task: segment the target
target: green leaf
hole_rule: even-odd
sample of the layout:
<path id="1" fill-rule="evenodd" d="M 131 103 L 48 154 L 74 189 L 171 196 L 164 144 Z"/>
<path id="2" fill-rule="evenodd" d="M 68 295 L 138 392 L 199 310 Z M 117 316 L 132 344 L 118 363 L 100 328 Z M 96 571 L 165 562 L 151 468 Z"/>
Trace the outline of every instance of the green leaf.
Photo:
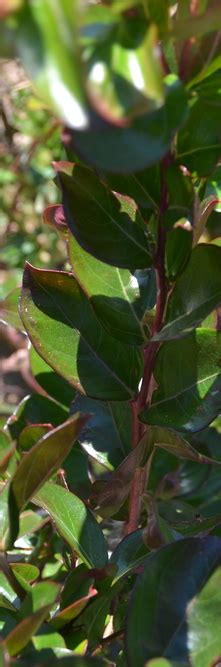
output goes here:
<path id="1" fill-rule="evenodd" d="M 196 536 L 202 534 L 208 533 L 221 524 L 221 514 L 217 514 L 209 517 L 205 516 L 200 512 L 196 512 L 196 508 L 193 508 L 190 504 L 189 506 L 181 501 L 174 500 L 170 501 L 159 502 L 157 508 L 159 518 L 163 518 L 169 526 L 179 534 L 185 537 Z"/>
<path id="2" fill-rule="evenodd" d="M 119 465 L 122 461 L 131 451 L 132 433 L 132 415 L 130 406 L 128 402 L 119 402 L 115 401 L 111 402 L 97 401 L 83 396 L 77 395 L 77 396 L 71 407 L 71 413 L 78 411 L 89 414 L 89 418 L 81 432 L 79 440 L 86 452 L 93 458 L 111 470 Z"/>
<path id="3" fill-rule="evenodd" d="M 24 428 L 21 432 L 19 436 L 19 449 L 23 451 L 27 451 L 31 449 L 42 437 L 48 434 L 53 430 L 53 426 L 50 424 L 30 424 Z"/>
<path id="4" fill-rule="evenodd" d="M 47 424 L 53 425 L 55 427 L 64 422 L 68 416 L 67 410 L 52 400 L 42 395 L 33 393 L 31 396 L 26 396 L 19 404 L 12 415 L 8 420 L 7 425 L 8 430 L 12 438 L 17 440 L 23 429 L 30 424 L 32 425 Z"/>
<path id="5" fill-rule="evenodd" d="M 215 74 L 208 78 L 209 84 L 204 92 L 203 87 L 202 83 L 192 91 L 189 118 L 179 133 L 177 145 L 177 159 L 182 166 L 184 163 L 188 170 L 198 176 L 207 176 L 215 167 L 219 159 L 221 142 L 220 123 L 219 124 L 221 99 L 220 97 L 219 76 Z M 191 20 L 187 19 L 190 25 L 192 22 L 193 16 Z"/>
<path id="6" fill-rule="evenodd" d="M 71 604 L 67 607 L 61 610 L 54 616 L 52 618 L 50 622 L 53 627 L 57 629 L 61 628 L 75 619 L 83 610 L 87 605 L 88 601 L 98 593 L 95 589 L 91 588 L 88 593 L 88 594 L 76 601 Z"/>
<path id="7" fill-rule="evenodd" d="M 194 609 L 203 594 L 202 587 L 206 593 L 209 578 L 220 561 L 220 539 L 215 537 L 206 537 L 202 539 L 196 538 L 190 538 L 173 543 L 159 550 L 148 558 L 143 574 L 139 578 L 131 598 L 127 623 L 126 642 L 126 647 L 128 666 L 143 667 L 146 660 L 159 656 L 180 662 L 189 663 L 189 656 L 194 667 L 206 667 L 211 664 L 210 659 L 220 654 L 221 641 L 220 636 L 213 632 L 215 622 L 219 615 L 216 599 L 210 595 L 207 599 L 210 610 L 209 616 L 205 601 L 205 621 L 198 616 L 196 610 L 196 622 L 201 630 L 200 634 L 196 632 L 196 640 L 194 641 L 194 629 L 191 623 L 191 615 L 194 616 Z M 207 659 L 204 661 L 205 653 L 201 652 L 201 662 L 196 660 L 195 650 L 195 641 L 202 646 L 202 641 L 205 640 L 205 652 L 207 644 L 206 635 L 212 627 L 213 643 L 220 648 L 214 655 L 208 647 Z M 205 622 L 207 630 L 205 635 Z"/>
<path id="8" fill-rule="evenodd" d="M 142 356 L 138 349 L 131 346 L 125 346 L 108 335 L 101 326 L 94 314 L 93 310 L 75 279 L 69 274 L 58 271 L 46 271 L 37 269 L 28 264 L 25 271 L 23 292 L 21 302 L 21 315 L 30 338 L 37 351 L 49 364 L 74 386 L 84 393 L 86 392 L 94 398 L 102 399 L 123 400 L 132 397 L 137 389 L 142 371 Z"/>
<path id="9" fill-rule="evenodd" d="M 88 110 L 82 83 L 81 72 L 78 50 L 76 20 L 77 22 L 77 3 L 73 2 L 72 13 L 65 0 L 56 0 L 52 6 L 50 0 L 38 0 L 37 3 L 25 4 L 24 8 L 18 15 L 16 30 L 16 42 L 18 53 L 35 85 L 36 89 L 45 103 L 61 118 L 71 127 L 82 129 L 88 127 Z"/>
<path id="10" fill-rule="evenodd" d="M 87 418 L 86 416 L 80 416 L 78 412 L 77 414 L 41 438 L 21 460 L 11 482 L 11 493 L 18 509 L 21 510 L 27 503 L 30 499 L 45 482 L 59 467 L 70 451 L 81 429 Z"/>
<path id="11" fill-rule="evenodd" d="M 19 530 L 18 539 L 19 539 L 25 535 L 34 533 L 35 532 L 39 530 L 47 521 L 47 517 L 43 517 L 39 515 L 31 510 L 25 510 L 27 511 L 21 513 L 19 519 Z"/>
<path id="12" fill-rule="evenodd" d="M 167 94 L 164 106 L 157 110 L 139 117 L 128 127 L 120 128 L 102 120 L 95 115 L 90 129 L 79 132 L 75 131 L 66 133 L 66 144 L 82 156 L 86 163 L 91 164 L 99 169 L 109 172 L 120 173 L 133 173 L 144 169 L 160 161 L 168 151 L 173 137 L 176 131 L 186 118 L 187 114 L 187 104 L 186 95 L 181 83 L 175 76 L 169 75 L 165 81 L 167 88 Z"/>
<path id="13" fill-rule="evenodd" d="M 18 309 L 18 304 L 21 288 L 16 288 L 10 292 L 5 298 L 5 299 L 0 302 L 0 321 L 13 327 L 19 330 L 23 331 L 23 327 L 22 322 L 19 316 Z"/>
<path id="14" fill-rule="evenodd" d="M 206 187 L 204 195 L 205 198 L 210 197 L 212 197 L 220 200 L 220 202 L 217 202 L 215 207 L 215 211 L 220 212 L 221 210 L 221 168 L 219 165 L 215 170 L 211 176 L 207 181 Z"/>
<path id="15" fill-rule="evenodd" d="M 117 565 L 117 572 L 114 578 L 113 583 L 115 583 L 119 579 L 130 573 L 138 567 L 145 561 L 149 554 L 149 550 L 145 543 L 145 530 L 140 529 L 131 533 L 127 536 L 121 541 L 113 552 L 111 556 L 110 563 Z"/>
<path id="16" fill-rule="evenodd" d="M 0 474 L 4 473 L 7 468 L 10 459 L 15 450 L 15 444 L 11 442 L 4 431 L 0 431 Z"/>
<path id="17" fill-rule="evenodd" d="M 92 170 L 81 165 L 74 164 L 70 172 L 71 164 L 67 172 L 60 163 L 56 163 L 56 169 L 61 187 L 65 217 L 68 226 L 80 245 L 88 252 L 102 261 L 121 268 L 127 268 L 133 271 L 139 268 L 145 268 L 151 265 L 151 258 L 144 229 L 144 225 L 138 209 L 133 200 L 113 193 L 105 184 L 101 182 Z"/>
<path id="18" fill-rule="evenodd" d="M 84 289 L 99 320 L 109 334 L 129 344 L 139 345 L 143 344 L 149 333 L 144 321 L 145 312 L 153 306 L 153 296 L 155 285 L 155 276 L 151 270 L 138 270 L 133 274 L 126 270 L 111 266 L 98 260 L 81 248 L 74 237 L 70 237 L 69 247 L 71 264 L 76 278 Z"/>
<path id="19" fill-rule="evenodd" d="M 46 483 L 34 498 L 35 502 L 46 510 L 55 524 L 58 531 L 61 535 L 68 543 L 72 549 L 76 551 L 88 567 L 92 567 L 101 568 L 105 566 L 107 561 L 107 550 L 102 531 L 91 513 L 79 498 L 65 489 L 52 483 Z"/>
<path id="20" fill-rule="evenodd" d="M 165 428 L 161 428 L 157 426 L 158 427 L 149 427 L 149 440 L 155 448 L 163 449 L 180 458 L 197 462 L 203 464 L 220 464 L 221 462 L 218 460 L 210 457 L 197 451 L 193 446 L 177 433 L 169 429 Z"/>
<path id="21" fill-rule="evenodd" d="M 32 564 L 26 563 L 12 563 L 11 567 L 13 572 L 13 573 L 21 586 L 27 591 L 29 591 L 31 587 L 30 584 L 34 582 L 39 576 L 40 572 L 39 568 Z"/>
<path id="22" fill-rule="evenodd" d="M 35 350 L 31 345 L 29 354 L 30 366 L 32 372 L 39 385 L 55 400 L 64 406 L 69 407 L 75 396 L 75 391 L 66 380 L 52 370 L 52 369 L 42 358 Z"/>
<path id="23" fill-rule="evenodd" d="M 221 248 L 212 245 L 200 244 L 192 251 L 188 264 L 177 280 L 168 303 L 166 318 L 166 323 L 163 329 L 155 336 L 155 340 L 167 340 L 185 335 L 200 324 L 205 317 L 221 303 L 221 275 L 220 271 L 221 255 Z"/>
<path id="24" fill-rule="evenodd" d="M 114 191 L 130 197 L 137 203 L 137 205 L 147 210 L 148 213 L 153 210 L 157 213 L 160 200 L 160 173 L 159 164 L 155 165 L 135 174 L 117 174 L 111 173 L 105 175 L 105 180 L 112 191 Z"/>
<path id="25" fill-rule="evenodd" d="M 11 657 L 20 653 L 27 644 L 46 618 L 58 595 L 59 591 L 59 586 L 51 582 L 46 584 L 42 583 L 36 585 L 29 593 L 21 608 L 20 613 L 22 619 L 11 632 L 9 632 L 5 641 L 5 645 Z M 44 587 L 46 587 L 48 592 L 44 595 Z"/>
<path id="26" fill-rule="evenodd" d="M 190 431 L 197 431 L 202 429 L 211 422 L 219 414 L 221 407 L 221 382 L 220 369 L 221 347 L 221 333 L 207 329 L 199 329 L 182 341 L 171 341 L 163 344 L 157 356 L 154 373 L 158 387 L 153 396 L 153 400 L 150 408 L 144 411 L 141 416 L 142 420 L 150 424 L 156 424 L 160 426 Z"/>
<path id="27" fill-rule="evenodd" d="M 102 43 L 95 43 L 92 49 L 92 53 L 86 64 L 87 68 L 87 79 L 86 83 L 88 92 L 93 105 L 100 115 L 109 119 L 114 123 L 125 122 L 146 112 L 150 112 L 162 106 L 165 99 L 165 94 L 163 82 L 163 72 L 157 48 L 157 33 L 156 26 L 150 25 L 147 29 L 142 16 L 138 18 L 123 15 L 120 23 Z"/>
<path id="28" fill-rule="evenodd" d="M 186 265 L 191 254 L 193 237 L 191 229 L 185 228 L 185 221 L 184 225 L 178 224 L 167 234 L 166 241 L 166 271 L 169 281 L 175 281 L 178 275 L 182 272 Z"/>
<path id="29" fill-rule="evenodd" d="M 19 528 L 18 519 L 17 513 L 15 513 L 11 520 L 11 525 L 10 527 L 9 512 L 9 482 L 2 487 L 0 494 L 0 551 L 4 551 L 8 549 L 9 544 L 11 541 L 11 530 L 12 528 L 13 534 L 17 534 Z"/>

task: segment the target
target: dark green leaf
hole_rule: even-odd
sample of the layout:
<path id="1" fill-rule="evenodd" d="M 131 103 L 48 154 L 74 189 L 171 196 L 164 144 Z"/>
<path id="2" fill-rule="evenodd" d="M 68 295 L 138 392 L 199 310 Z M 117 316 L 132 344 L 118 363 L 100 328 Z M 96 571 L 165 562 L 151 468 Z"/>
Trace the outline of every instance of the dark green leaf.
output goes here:
<path id="1" fill-rule="evenodd" d="M 126 270 L 111 266 L 98 260 L 81 248 L 75 238 L 71 236 L 69 244 L 70 258 L 75 276 L 86 292 L 92 306 L 99 320 L 109 334 L 129 344 L 141 345 L 148 336 L 148 330 L 144 322 L 145 312 L 154 305 L 155 279 L 154 272 L 148 269 L 137 271 L 133 274 Z"/>
<path id="2" fill-rule="evenodd" d="M 130 197 L 143 209 L 147 209 L 146 214 L 150 213 L 152 211 L 158 212 L 160 197 L 160 172 L 159 165 L 155 165 L 151 167 L 135 174 L 106 174 L 105 179 L 111 190 Z"/>
<path id="3" fill-rule="evenodd" d="M 33 393 L 31 396 L 26 396 L 19 404 L 15 411 L 9 419 L 7 425 L 10 434 L 13 439 L 17 439 L 24 428 L 30 424 L 32 425 L 47 424 L 53 425 L 55 427 L 64 422 L 68 416 L 67 410 L 45 396 Z"/>
<path id="4" fill-rule="evenodd" d="M 46 510 L 55 524 L 58 531 L 71 547 L 71 548 L 77 552 L 88 567 L 94 567 L 101 568 L 105 566 L 107 561 L 107 550 L 102 531 L 93 516 L 80 499 L 76 496 L 65 489 L 52 483 L 46 483 L 35 497 L 35 502 Z"/>
<path id="5" fill-rule="evenodd" d="M 149 427 L 149 437 L 150 441 L 154 447 L 158 448 L 163 449 L 173 454 L 179 458 L 185 459 L 197 462 L 203 464 L 213 464 L 215 463 L 220 465 L 221 461 L 212 458 L 203 454 L 196 450 L 193 446 L 177 433 L 173 431 L 166 428 L 154 427 Z"/>
<path id="6" fill-rule="evenodd" d="M 86 162 L 95 166 L 99 169 L 109 172 L 122 173 L 133 173 L 144 169 L 160 161 L 168 151 L 173 137 L 177 129 L 185 120 L 187 113 L 187 103 L 184 89 L 175 76 L 171 75 L 166 78 L 167 94 L 165 105 L 157 111 L 145 114 L 134 121 L 130 127 L 123 128 L 114 126 L 107 122 L 102 122 L 98 116 L 92 121 L 90 129 L 80 132 L 66 132 L 65 141 L 68 146 L 73 146 L 73 150 L 83 156 Z"/>
<path id="7" fill-rule="evenodd" d="M 24 285 L 21 303 L 21 315 L 31 340 L 36 349 L 45 360 L 74 386 L 96 398 L 102 399 L 123 400 L 133 396 L 137 389 L 142 371 L 142 357 L 138 349 L 131 346 L 126 346 L 109 336 L 100 325 L 92 309 L 83 292 L 73 277 L 67 273 L 39 270 L 27 264 L 24 279 Z"/>
<path id="8" fill-rule="evenodd" d="M 70 657 L 64 657 L 60 659 L 56 660 L 55 657 L 53 660 L 54 664 L 60 667 L 106 667 L 106 662 L 99 658 L 82 657 L 76 656 Z M 51 658 L 50 660 L 39 663 L 38 667 L 52 667 L 51 662 Z"/>
<path id="9" fill-rule="evenodd" d="M 131 599 L 127 624 L 126 646 L 128 666 L 143 667 L 146 660 L 159 656 L 180 662 L 188 662 L 190 655 L 193 666 L 208 667 L 212 658 L 220 654 L 221 643 L 218 639 L 217 634 L 213 632 L 213 647 L 207 648 L 208 652 L 206 660 L 204 650 L 201 654 L 201 662 L 196 658 L 195 646 L 200 645 L 203 649 L 202 640 L 207 647 L 207 640 L 216 621 L 218 611 L 216 598 L 210 596 L 204 601 L 203 617 L 206 613 L 206 634 L 203 620 L 200 625 L 202 629 L 200 635 L 196 633 L 196 640 L 194 641 L 194 625 L 190 617 L 196 621 L 199 602 L 204 596 L 214 578 L 208 582 L 209 578 L 220 561 L 220 539 L 215 537 L 189 538 L 169 545 L 159 550 L 148 558 L 144 572 L 139 578 Z M 213 575 L 220 578 L 220 569 Z M 212 652 L 216 644 L 215 656 Z M 206 603 L 210 609 L 209 615 Z M 217 652 L 217 642 L 220 648 Z"/>
<path id="10" fill-rule="evenodd" d="M 75 394 L 74 390 L 66 380 L 52 370 L 52 369 L 37 353 L 33 347 L 31 347 L 29 355 L 30 363 L 30 367 L 33 374 L 35 378 L 41 387 L 55 400 L 66 407 L 69 407 L 71 402 L 74 398 Z"/>
<path id="11" fill-rule="evenodd" d="M 117 572 L 114 578 L 114 582 L 115 582 L 122 577 L 129 574 L 143 563 L 149 554 L 149 550 L 145 543 L 145 530 L 140 529 L 131 533 L 131 534 L 127 536 L 121 541 L 112 554 L 110 562 L 117 566 Z"/>
<path id="12" fill-rule="evenodd" d="M 221 249 L 213 245 L 199 244 L 192 252 L 188 264 L 177 280 L 173 291 L 169 300 L 166 316 L 166 324 L 159 334 L 154 338 L 157 340 L 166 340 L 179 337 L 185 335 L 194 328 L 199 325 L 206 316 L 220 304 L 221 300 L 221 275 L 220 271 L 221 257 Z"/>
<path id="13" fill-rule="evenodd" d="M 219 414 L 221 407 L 221 377 L 220 373 L 221 345 L 221 334 L 208 329 L 199 329 L 185 339 L 178 341 L 171 341 L 163 344 L 158 354 L 155 369 L 155 377 L 158 387 L 153 396 L 153 401 L 150 407 L 142 413 L 142 420 L 150 424 L 156 424 L 160 426 L 189 431 L 197 431 L 202 429 L 211 422 Z"/>
<path id="14" fill-rule="evenodd" d="M 122 461 L 131 451 L 132 431 L 132 415 L 130 406 L 128 402 L 110 402 L 98 401 L 78 395 L 73 403 L 71 407 L 71 413 L 79 411 L 90 415 L 79 437 L 79 441 L 82 445 L 87 453 L 111 470 L 119 465 Z"/>
<path id="15" fill-rule="evenodd" d="M 185 222 L 184 225 L 178 224 L 167 234 L 166 241 L 166 269 L 167 275 L 170 281 L 175 281 L 177 277 L 183 270 L 188 261 L 192 248 L 192 243 L 193 237 L 191 229 L 185 228 Z"/>
<path id="16" fill-rule="evenodd" d="M 152 263 L 144 228 L 144 224 L 136 205 L 132 199 L 115 194 L 103 183 L 99 179 L 91 169 L 77 164 L 73 165 L 71 174 L 58 163 L 55 163 L 62 191 L 65 219 L 72 233 L 83 248 L 103 262 L 122 268 L 134 270 L 148 267 Z M 70 172 L 70 164 L 68 171 Z"/>

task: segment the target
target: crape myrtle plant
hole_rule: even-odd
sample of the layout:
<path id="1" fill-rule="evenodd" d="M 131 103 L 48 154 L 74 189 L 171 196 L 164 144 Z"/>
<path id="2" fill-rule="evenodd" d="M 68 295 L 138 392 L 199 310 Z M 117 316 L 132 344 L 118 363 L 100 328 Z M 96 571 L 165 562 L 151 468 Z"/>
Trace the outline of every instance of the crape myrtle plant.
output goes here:
<path id="1" fill-rule="evenodd" d="M 59 203 L 45 209 L 44 222 L 56 230 L 66 244 L 66 263 L 62 270 L 45 270 L 26 262 L 22 289 L 11 292 L 1 305 L 1 320 L 26 332 L 29 339 L 30 366 L 37 390 L 25 398 L 2 428 L 0 444 L 1 491 L 0 496 L 0 623 L 1 627 L 0 666 L 8 666 L 143 667 L 218 667 L 221 663 L 221 258 L 220 196 L 221 192 L 221 6 L 219 0 L 115 0 L 79 3 L 75 0 L 5 0 L 0 4 L 3 55 L 16 51 L 46 107 L 51 108 L 61 125 L 62 161 L 54 163 Z"/>

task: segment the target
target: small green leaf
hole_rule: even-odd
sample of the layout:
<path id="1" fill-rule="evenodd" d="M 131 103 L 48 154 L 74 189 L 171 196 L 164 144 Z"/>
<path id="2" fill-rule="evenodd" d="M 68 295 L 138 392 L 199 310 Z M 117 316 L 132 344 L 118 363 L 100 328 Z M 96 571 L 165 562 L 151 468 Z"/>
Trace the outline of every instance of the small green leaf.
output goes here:
<path id="1" fill-rule="evenodd" d="M 220 373 L 221 345 L 221 334 L 208 329 L 199 329 L 185 339 L 178 341 L 171 341 L 163 344 L 157 356 L 154 374 L 158 387 L 153 396 L 153 400 L 150 408 L 144 411 L 141 416 L 142 420 L 146 423 L 193 432 L 201 430 L 206 426 L 219 414 L 221 407 L 221 377 Z"/>
<path id="2" fill-rule="evenodd" d="M 35 502 L 46 510 L 55 524 L 58 531 L 71 547 L 72 549 L 76 551 L 88 567 L 92 567 L 101 568 L 105 566 L 107 561 L 107 548 L 102 531 L 91 513 L 79 498 L 65 489 L 52 483 L 46 483 L 34 498 Z"/>
<path id="3" fill-rule="evenodd" d="M 105 184 L 101 182 L 92 170 L 81 165 L 76 164 L 72 166 L 71 174 L 64 170 L 61 163 L 55 163 L 62 191 L 64 211 L 67 224 L 80 245 L 88 252 L 100 260 L 114 266 L 134 270 L 150 266 L 151 258 L 144 229 L 144 225 L 138 209 L 133 200 L 113 193 Z"/>
<path id="4" fill-rule="evenodd" d="M 221 275 L 220 271 L 221 255 L 221 248 L 212 245 L 200 244 L 192 251 L 188 264 L 177 280 L 173 291 L 169 300 L 166 316 L 166 323 L 163 329 L 155 336 L 155 340 L 167 340 L 181 337 L 189 332 L 201 323 L 204 318 L 221 303 Z"/>
<path id="5" fill-rule="evenodd" d="M 27 592 L 30 588 L 30 584 L 34 582 L 39 576 L 40 572 L 39 568 L 32 564 L 26 563 L 13 563 L 11 566 L 13 573 L 20 584 Z"/>
<path id="6" fill-rule="evenodd" d="M 39 440 L 53 430 L 53 426 L 50 424 L 30 424 L 24 428 L 21 432 L 19 436 L 19 449 L 26 452 L 32 448 Z"/>
<path id="7" fill-rule="evenodd" d="M 220 465 L 221 462 L 197 451 L 193 446 L 177 433 L 171 430 L 166 428 L 154 427 L 149 427 L 149 438 L 154 447 L 158 448 L 163 449 L 180 458 L 197 462 L 203 464 L 216 464 Z"/>
<path id="8" fill-rule="evenodd" d="M 20 510 L 26 505 L 28 501 L 45 482 L 59 467 L 70 451 L 81 429 L 87 418 L 86 416 L 82 417 L 78 413 L 64 423 L 41 438 L 21 460 L 11 482 L 11 493 L 16 503 L 18 510 Z"/>
<path id="9" fill-rule="evenodd" d="M 19 521 L 19 530 L 18 539 L 19 539 L 25 535 L 31 534 L 37 531 L 48 521 L 48 517 L 43 517 L 36 513 L 31 510 L 26 510 L 20 514 Z"/>
<path id="10" fill-rule="evenodd" d="M 126 346 L 109 336 L 99 323 L 83 291 L 79 286 L 73 276 L 60 271 L 43 271 L 27 265 L 24 276 L 24 285 L 20 309 L 22 318 L 31 340 L 36 349 L 45 360 L 74 386 L 84 393 L 86 392 L 94 398 L 102 399 L 123 400 L 133 396 L 137 389 L 142 371 L 142 356 L 139 350 L 131 346 Z"/>
<path id="11" fill-rule="evenodd" d="M 148 557 L 144 571 L 138 580 L 131 598 L 127 623 L 126 644 L 128 667 L 143 667 L 146 661 L 159 655 L 173 661 L 188 663 L 191 655 L 191 663 L 195 667 L 208 667 L 212 658 L 220 654 L 221 641 L 219 633 L 214 632 L 214 625 L 219 615 L 220 602 L 217 609 L 216 597 L 206 595 L 212 581 L 216 578 L 216 594 L 219 589 L 217 582 L 220 578 L 220 570 L 217 570 L 211 581 L 209 578 L 220 561 L 220 548 L 221 540 L 216 537 L 207 537 L 203 538 L 189 538 L 176 542 L 165 547 Z M 205 621 L 196 613 L 200 608 L 198 600 L 204 602 Z M 198 645 L 202 649 L 201 660 L 197 659 L 195 649 Z M 213 647 L 207 647 L 208 634 L 211 642 L 211 627 L 213 638 Z M 194 639 L 194 622 L 191 623 L 192 616 L 199 629 Z M 205 598 L 202 594 L 205 589 Z"/>

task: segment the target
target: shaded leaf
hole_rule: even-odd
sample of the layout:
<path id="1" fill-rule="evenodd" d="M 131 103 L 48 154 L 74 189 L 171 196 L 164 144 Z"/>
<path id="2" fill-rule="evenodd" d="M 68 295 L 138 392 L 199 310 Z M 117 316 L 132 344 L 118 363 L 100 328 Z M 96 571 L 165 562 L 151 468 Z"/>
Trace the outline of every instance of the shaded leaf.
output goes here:
<path id="1" fill-rule="evenodd" d="M 159 550 L 148 558 L 143 574 L 139 577 L 130 602 L 127 625 L 126 648 L 128 665 L 142 667 L 146 660 L 159 656 L 180 662 L 189 662 L 189 653 L 191 656 L 193 665 L 208 665 L 208 661 L 203 663 L 203 655 L 201 656 L 202 662 L 197 662 L 192 641 L 191 612 L 202 594 L 201 589 L 207 589 L 209 578 L 220 561 L 220 539 L 215 537 L 206 537 L 204 538 L 188 538 L 169 545 Z M 217 607 L 210 597 L 208 603 L 212 606 L 211 623 L 212 627 L 217 617 Z M 214 642 L 217 642 L 215 633 Z"/>
<path id="2" fill-rule="evenodd" d="M 83 610 L 87 605 L 88 601 L 98 593 L 95 588 L 91 588 L 88 593 L 88 594 L 76 601 L 71 604 L 67 607 L 59 611 L 56 615 L 52 617 L 50 624 L 57 629 L 61 628 L 75 619 Z"/>
<path id="3" fill-rule="evenodd" d="M 158 387 L 153 396 L 153 400 L 150 408 L 144 411 L 141 416 L 142 420 L 150 424 L 156 424 L 160 426 L 196 432 L 207 426 L 219 414 L 221 406 L 221 382 L 220 369 L 221 347 L 221 333 L 206 329 L 199 329 L 185 339 L 178 341 L 171 341 L 163 344 L 157 356 L 154 374 Z"/>
<path id="4" fill-rule="evenodd" d="M 110 563 L 117 565 L 117 570 L 116 574 L 114 578 L 114 583 L 123 576 L 127 575 L 131 572 L 137 568 L 144 562 L 147 557 L 149 553 L 149 549 L 145 543 L 145 530 L 140 529 L 131 533 L 122 540 L 113 552 L 111 556 Z"/>
<path id="5" fill-rule="evenodd" d="M 111 337 L 103 330 L 83 292 L 73 277 L 67 273 L 39 270 L 28 264 L 25 271 L 23 293 L 21 303 L 21 315 L 31 340 L 39 354 L 56 370 L 72 384 L 83 392 L 90 394 L 95 398 L 119 400 L 129 399 L 137 389 L 141 374 L 142 360 L 140 352 L 132 346 L 125 346 Z"/>
<path id="6" fill-rule="evenodd" d="M 75 391 L 65 379 L 55 372 L 35 350 L 34 347 L 31 346 L 29 354 L 30 366 L 32 372 L 39 385 L 55 400 L 64 406 L 69 407 L 71 402 L 74 398 L 75 394 Z"/>
<path id="7" fill-rule="evenodd" d="M 151 258 L 143 226 L 143 222 L 138 209 L 132 199 L 112 193 L 108 186 L 101 182 L 93 171 L 87 167 L 76 164 L 72 166 L 71 175 L 69 166 L 68 170 L 56 163 L 55 165 L 62 191 L 63 204 L 66 221 L 72 233 L 83 248 L 98 259 L 111 265 L 134 270 L 148 267 L 151 263 Z"/>
<path id="8" fill-rule="evenodd" d="M 55 524 L 58 531 L 62 536 L 66 540 L 73 550 L 77 552 L 88 567 L 94 567 L 101 568 L 105 566 L 107 561 L 107 550 L 102 531 L 91 513 L 79 498 L 65 489 L 52 483 L 46 483 L 34 498 L 35 502 L 46 510 Z"/>
<path id="9" fill-rule="evenodd" d="M 31 396 L 26 396 L 19 404 L 12 415 L 10 417 L 7 422 L 7 428 L 12 438 L 17 440 L 23 429 L 30 424 L 32 425 L 37 424 L 50 424 L 55 427 L 64 422 L 68 416 L 67 412 L 64 408 L 45 396 L 33 393 Z"/>
<path id="10" fill-rule="evenodd" d="M 182 437 L 175 432 L 171 430 L 165 428 L 155 427 L 149 427 L 149 438 L 154 447 L 158 448 L 163 449 L 180 458 L 194 461 L 203 464 L 216 464 L 220 465 L 221 461 L 212 458 L 203 454 L 198 451 L 188 442 Z"/>
<path id="11" fill-rule="evenodd" d="M 50 424 L 30 424 L 24 428 L 21 432 L 19 436 L 19 448 L 23 451 L 27 451 L 31 449 L 42 437 L 46 435 L 53 430 L 53 426 Z"/>
<path id="12" fill-rule="evenodd" d="M 26 510 L 20 514 L 19 521 L 19 530 L 18 539 L 19 539 L 25 535 L 30 534 L 31 534 L 37 531 L 48 521 L 48 517 L 44 517 L 31 510 Z"/>
<path id="13" fill-rule="evenodd" d="M 79 441 L 88 455 L 96 460 L 110 469 L 114 468 L 131 452 L 132 430 L 132 413 L 128 402 L 112 402 L 98 401 L 78 395 L 77 396 L 71 407 L 71 413 L 78 411 L 89 414 L 89 417 L 79 436 Z"/>
<path id="14" fill-rule="evenodd" d="M 193 242 L 192 230 L 185 227 L 185 222 L 184 225 L 178 224 L 167 234 L 166 241 L 166 269 L 167 275 L 170 281 L 175 281 L 177 277 L 183 270 L 188 261 L 192 248 L 192 240 Z"/>
<path id="15" fill-rule="evenodd" d="M 221 276 L 220 272 L 221 254 L 221 249 L 215 246 L 203 244 L 199 244 L 192 252 L 188 264 L 182 273 L 178 278 L 169 300 L 166 316 L 166 324 L 162 330 L 155 336 L 155 340 L 166 340 L 174 338 L 178 338 L 188 333 L 194 328 L 199 325 L 206 316 L 220 304 L 221 300 Z"/>

